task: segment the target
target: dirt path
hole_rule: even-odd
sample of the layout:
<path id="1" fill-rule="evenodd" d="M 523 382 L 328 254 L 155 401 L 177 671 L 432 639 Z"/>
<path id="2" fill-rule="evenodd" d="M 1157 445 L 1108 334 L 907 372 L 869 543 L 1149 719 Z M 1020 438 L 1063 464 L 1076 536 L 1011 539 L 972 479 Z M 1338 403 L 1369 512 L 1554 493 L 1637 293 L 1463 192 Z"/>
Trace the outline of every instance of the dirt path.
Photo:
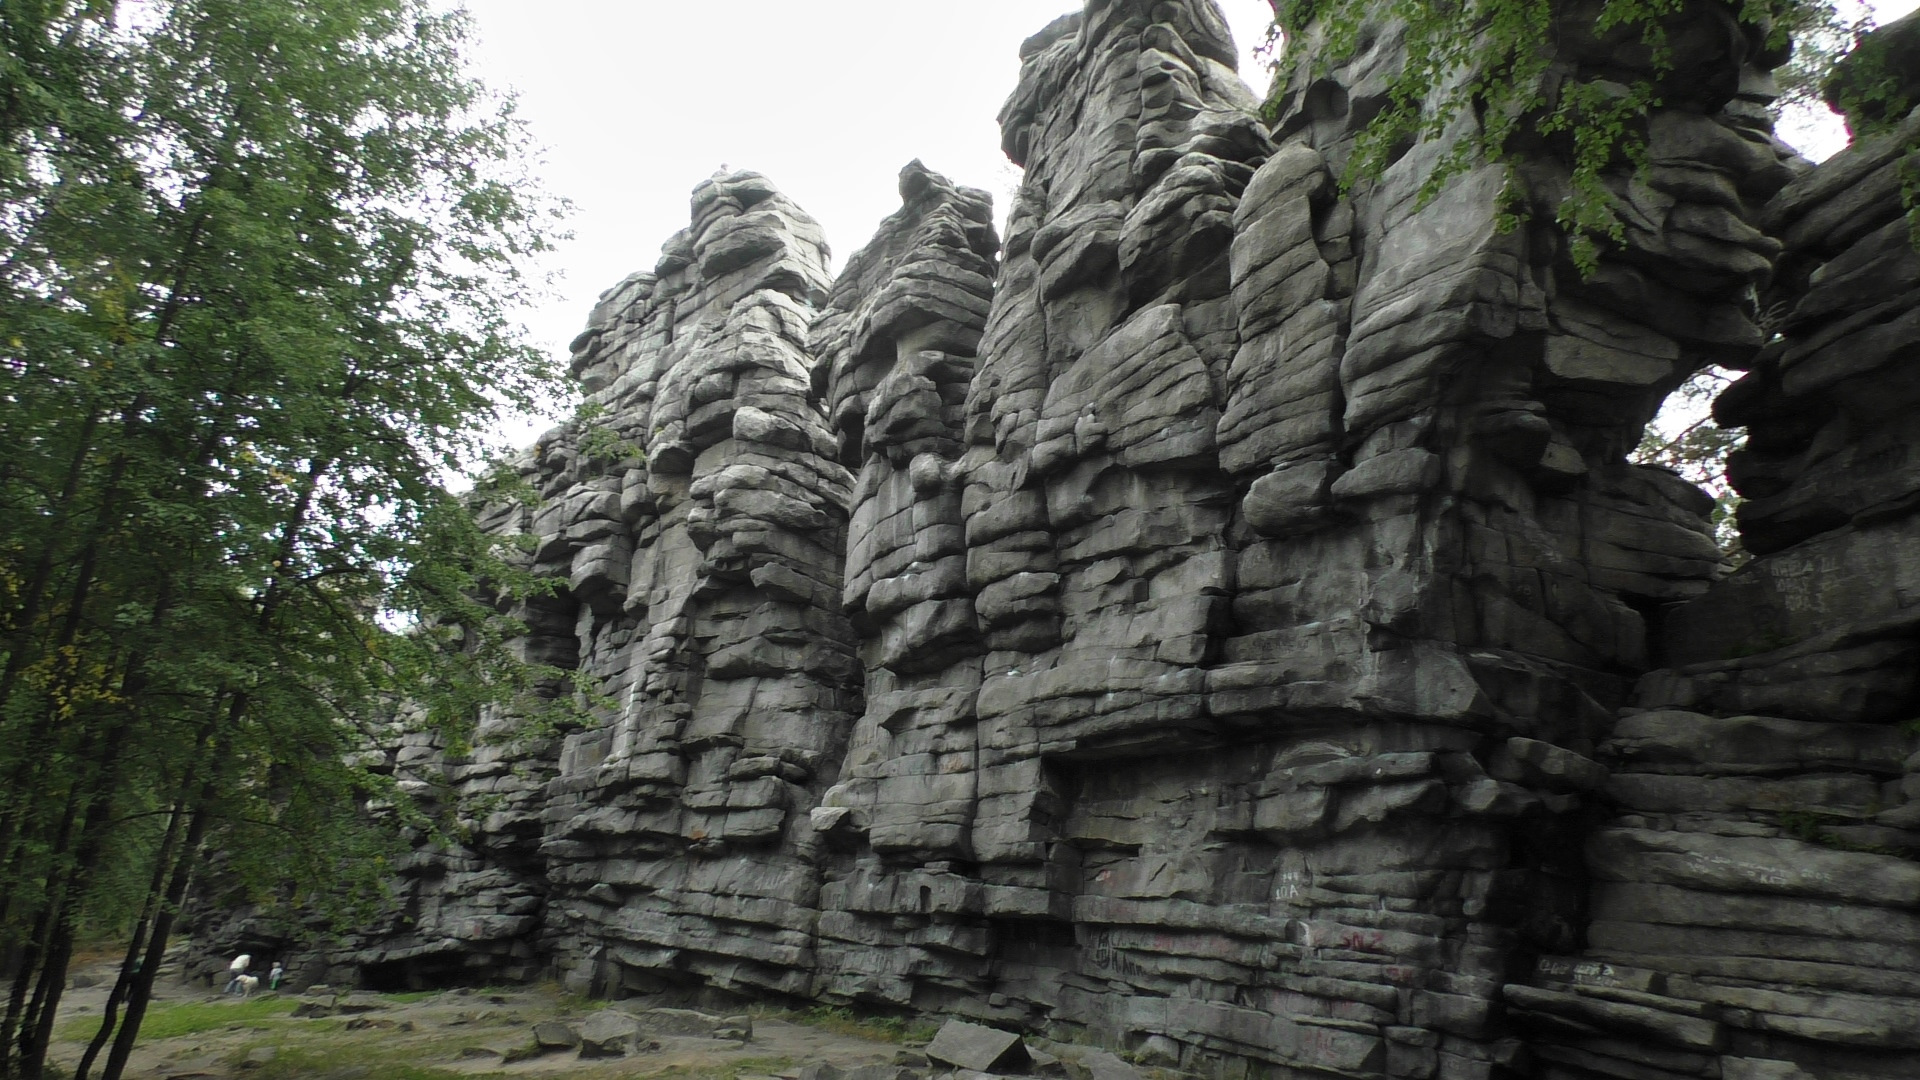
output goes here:
<path id="1" fill-rule="evenodd" d="M 275 1080 L 280 1077 L 316 1077 L 325 1080 L 433 1080 L 478 1075 L 560 1077 L 680 1077 L 722 1080 L 795 1073 L 804 1065 L 825 1062 L 842 1067 L 912 1061 L 918 1055 L 899 1044 L 826 1030 L 774 1014 L 754 1015 L 750 1039 L 720 1038 L 694 1031 L 704 1026 L 697 1016 L 676 1017 L 680 1024 L 640 1018 L 641 1048 L 620 1057 L 584 1060 L 572 1049 L 558 1049 L 522 1060 L 507 1060 L 534 1045 L 534 1026 L 552 1020 L 576 1027 L 610 1005 L 565 997 L 550 987 L 392 995 L 354 994 L 339 998 L 328 1016 L 294 1016 L 331 999 L 261 993 L 245 1001 L 164 977 L 126 1076 L 159 1080 Z M 76 971 L 77 983 L 99 982 L 67 991 L 51 1058 L 70 1074 L 97 1026 L 114 969 L 105 962 Z M 639 1012 L 643 1002 L 620 1002 L 621 1012 Z"/>

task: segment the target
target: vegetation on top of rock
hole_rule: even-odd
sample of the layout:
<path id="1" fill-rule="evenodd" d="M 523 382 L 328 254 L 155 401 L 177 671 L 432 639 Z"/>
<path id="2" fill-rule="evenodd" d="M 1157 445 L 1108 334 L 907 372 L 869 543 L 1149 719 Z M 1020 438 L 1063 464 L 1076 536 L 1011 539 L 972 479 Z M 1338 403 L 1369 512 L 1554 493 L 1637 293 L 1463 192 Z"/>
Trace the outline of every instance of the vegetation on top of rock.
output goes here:
<path id="1" fill-rule="evenodd" d="M 1700 94 L 1733 96 L 1733 86 L 1690 86 L 1673 64 L 1674 40 L 1703 30 L 1689 22 L 1700 14 L 1680 0 L 1594 0 L 1584 3 L 1541 3 L 1536 0 L 1480 0 L 1470 3 L 1393 0 L 1371 5 L 1321 0 L 1273 0 L 1277 34 L 1289 41 L 1311 41 L 1317 65 L 1335 64 L 1374 44 L 1365 28 L 1382 17 L 1403 29 L 1404 64 L 1392 76 L 1384 105 L 1362 132 L 1342 183 L 1377 177 L 1414 140 L 1445 140 L 1449 149 L 1421 186 L 1421 199 L 1431 199 L 1477 161 L 1511 162 L 1522 147 L 1552 144 L 1572 162 L 1572 187 L 1555 209 L 1555 218 L 1570 236 L 1570 255 L 1584 274 L 1595 271 L 1603 242 L 1624 243 L 1624 225 L 1604 176 L 1623 162 L 1638 170 L 1647 166 L 1646 117 L 1653 108 Z M 1736 13 L 1760 65 L 1781 72 L 1779 105 L 1810 102 L 1819 96 L 1835 64 L 1870 26 L 1845 22 L 1833 0 L 1739 0 Z M 1583 42 L 1607 53 L 1603 77 L 1584 77 L 1567 63 Z M 1509 171 L 1505 225 L 1511 229 L 1528 210 L 1523 180 Z M 1885 80 L 1847 83 L 1864 99 L 1892 102 Z M 1544 41 L 1559 41 L 1572 47 L 1543 50 Z"/>

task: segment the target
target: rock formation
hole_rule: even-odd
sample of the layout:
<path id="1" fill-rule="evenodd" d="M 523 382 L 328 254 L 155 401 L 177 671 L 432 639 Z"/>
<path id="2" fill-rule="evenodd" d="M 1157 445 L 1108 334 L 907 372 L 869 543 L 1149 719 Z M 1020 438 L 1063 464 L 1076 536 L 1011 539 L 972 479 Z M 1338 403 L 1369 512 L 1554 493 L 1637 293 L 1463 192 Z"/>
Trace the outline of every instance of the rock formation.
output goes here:
<path id="1" fill-rule="evenodd" d="M 1542 959 L 1528 985 L 1506 987 L 1502 996 L 1551 1076 L 1720 1076 L 1732 1080 L 1910 1076 L 1920 1064 L 1920 738 L 1920 474 L 1916 348 L 1920 346 L 1920 262 L 1898 190 L 1902 159 L 1913 161 L 1919 111 L 1891 130 L 1867 136 L 1772 196 L 1757 222 L 1785 245 L 1764 303 L 1779 314 L 1779 336 L 1739 365 L 1750 370 L 1715 403 L 1717 419 L 1749 433 L 1727 470 L 1743 496 L 1739 529 L 1752 561 L 1664 615 L 1654 650 L 1662 666 L 1639 679 L 1633 708 L 1614 725 L 1606 742 L 1608 814 L 1586 840 L 1592 884 L 1586 949 L 1576 957 Z M 1881 30 L 1883 37 L 1920 39 L 1920 18 Z"/>
<path id="2" fill-rule="evenodd" d="M 1310 27 L 1264 123 L 1211 0 L 1091 0 L 1024 43 L 1021 80 L 1001 116 L 1004 149 L 1026 171 L 999 238 L 988 199 L 912 163 L 900 174 L 901 207 L 833 282 L 815 225 L 755 173 L 715 176 L 657 266 L 605 294 L 573 354 L 591 409 L 517 462 L 542 503 L 486 510 L 488 527 L 536 535 L 535 568 L 567 577 L 566 593 L 527 612 L 530 652 L 579 670 L 609 704 L 590 729 L 451 756 L 428 744 L 394 749 L 394 768 L 452 785 L 469 817 L 466 849 L 421 848 L 398 919 L 334 961 L 371 981 L 557 973 L 577 990 L 614 997 L 675 987 L 953 1014 L 1126 1048 L 1147 1060 L 1225 1076 L 1889 1078 L 1920 1073 L 1920 685 L 1919 270 L 1899 198 L 1919 119 L 1811 170 L 1770 134 L 1771 69 L 1785 57 L 1719 0 L 1676 5 L 1668 75 L 1569 5 L 1552 70 L 1564 82 L 1659 76 L 1647 169 L 1608 176 L 1626 234 L 1583 276 L 1551 214 L 1571 175 L 1563 149 L 1544 144 L 1515 165 L 1529 223 L 1503 228 L 1505 169 L 1483 165 L 1419 199 L 1445 144 L 1416 141 L 1378 177 L 1344 191 L 1336 181 L 1406 44 L 1390 19 L 1365 20 L 1354 56 L 1324 64 Z M 1714 541 L 1702 491 L 1627 457 L 1665 394 L 1709 362 L 1749 370 L 1716 408 L 1751 439 L 1731 465 L 1749 563 L 1733 571 Z"/>

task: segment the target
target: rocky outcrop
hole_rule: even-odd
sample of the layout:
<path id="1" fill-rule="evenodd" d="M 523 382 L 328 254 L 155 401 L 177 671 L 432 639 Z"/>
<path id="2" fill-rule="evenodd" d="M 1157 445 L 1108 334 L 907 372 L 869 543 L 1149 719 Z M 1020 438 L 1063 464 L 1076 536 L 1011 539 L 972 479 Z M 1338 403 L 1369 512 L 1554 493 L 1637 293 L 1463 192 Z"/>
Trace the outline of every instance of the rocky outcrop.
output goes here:
<path id="1" fill-rule="evenodd" d="M 1729 460 L 1729 476 L 1745 498 L 1737 519 L 1751 561 L 1665 617 L 1659 651 L 1668 665 L 1641 678 L 1635 704 L 1601 749 L 1613 771 L 1606 790 L 1614 810 L 1585 843 L 1594 878 L 1588 948 L 1577 957 L 1542 958 L 1530 983 L 1504 992 L 1557 1076 L 1894 1078 L 1920 1073 L 1920 915 L 1920 734 L 1920 481 L 1913 358 L 1920 338 L 1920 265 L 1899 191 L 1902 160 L 1912 161 L 1920 112 L 1852 146 L 1787 186 L 1766 205 L 1760 223 L 1786 245 L 1766 301 L 1778 315 L 1779 335 L 1745 365 L 1751 369 L 1715 403 L 1720 422 L 1747 428 L 1747 445 Z M 1882 33 L 1916 35 L 1918 20 Z"/>
<path id="2" fill-rule="evenodd" d="M 365 947 L 332 955 L 372 985 L 526 977 L 562 961 L 580 991 L 619 995 L 679 982 L 793 995 L 809 992 L 822 865 L 809 813 L 837 773 L 862 693 L 856 635 L 839 602 L 851 480 L 811 389 L 810 324 L 829 292 L 826 244 L 813 221 L 756 173 L 718 175 L 694 190 L 691 227 L 669 240 L 653 272 L 635 274 L 604 294 L 573 348 L 572 370 L 587 394 L 578 418 L 547 434 L 511 466 L 539 497 L 531 506 L 504 497 L 479 509 L 485 528 L 534 537 L 529 568 L 566 584 L 512 612 L 528 625 L 527 657 L 572 671 L 596 722 L 583 731 L 552 731 L 519 715 L 484 715 L 472 750 L 454 755 L 426 736 L 408 735 L 384 752 L 405 787 L 451 800 L 461 846 L 423 844 L 401 870 L 402 889 L 390 922 L 367 932 Z"/>
<path id="3" fill-rule="evenodd" d="M 552 947 L 587 990 L 616 994 L 683 978 L 746 991 L 806 992 L 821 869 L 808 813 L 837 771 L 861 685 L 854 633 L 837 604 L 850 482 L 818 405 L 809 396 L 808 324 L 828 289 L 825 246 L 813 222 L 756 174 L 718 176 L 695 191 L 691 229 L 669 242 L 653 274 L 636 276 L 605 297 L 574 352 L 574 367 L 620 441 L 645 453 L 601 470 L 579 457 L 589 475 L 570 487 L 564 522 L 583 667 L 613 705 L 605 726 L 566 738 L 543 812 Z"/>
<path id="4" fill-rule="evenodd" d="M 853 729 L 843 775 L 812 814 L 815 829 L 834 849 L 837 870 L 857 848 L 873 854 L 850 873 L 834 873 L 822 894 L 816 991 L 844 998 L 875 997 L 901 1002 L 912 999 L 911 967 L 952 981 L 961 996 L 984 986 L 980 931 L 931 926 L 934 906 L 949 907 L 952 897 L 930 900 L 932 885 L 878 865 L 878 858 L 928 855 L 941 859 L 968 858 L 978 784 L 977 745 L 971 717 L 983 636 L 969 575 L 963 499 L 964 408 L 991 302 L 998 242 L 985 193 L 955 187 L 915 163 L 901 173 L 902 209 L 883 222 L 875 241 L 850 262 L 815 328 L 816 378 L 832 416 L 845 460 L 858 470 L 851 509 L 842 606 L 861 632 L 866 707 Z M 903 922 L 919 925 L 911 947 L 897 933 Z"/>
<path id="5" fill-rule="evenodd" d="M 1121 1047 L 1143 1060 L 1231 1076 L 1890 1077 L 1912 1073 L 1915 742 L 1920 596 L 1911 360 L 1920 271 L 1899 216 L 1901 129 L 1812 171 L 1770 135 L 1768 70 L 1784 57 L 1719 0 L 1688 0 L 1668 18 L 1674 61 L 1648 125 L 1650 166 L 1606 178 L 1627 229 L 1583 275 L 1551 213 L 1572 175 L 1564 149 L 1544 140 L 1507 172 L 1481 165 L 1422 199 L 1445 144 L 1415 141 L 1378 177 L 1344 190 L 1337 181 L 1406 44 L 1384 13 L 1363 20 L 1356 54 L 1329 65 L 1306 42 L 1267 123 L 1231 67 L 1234 50 L 1209 0 L 1092 0 L 1025 43 L 1021 79 L 1001 117 L 1005 150 L 1025 171 L 999 238 L 988 199 L 912 163 L 900 174 L 901 207 L 830 284 L 817 229 L 758 175 L 714 177 L 657 266 L 604 296 L 573 356 L 591 407 L 517 463 L 540 504 L 489 508 L 489 527 L 535 535 L 535 568 L 567 578 L 565 593 L 526 611 L 529 651 L 579 671 L 601 704 L 590 728 L 451 757 L 429 744 L 394 750 L 395 769 L 431 771 L 468 812 L 469 846 L 419 852 L 406 917 L 345 960 L 364 970 L 555 971 L 580 991 L 615 996 L 677 987 L 950 1014 Z M 1664 395 L 1708 362 L 1751 369 L 1718 409 L 1752 436 L 1733 468 L 1750 562 L 1730 573 L 1698 489 L 1626 457 Z M 1558 85 L 1610 80 L 1649 61 L 1569 6 L 1552 67 Z M 1532 214 L 1506 228 L 1514 190 Z"/>

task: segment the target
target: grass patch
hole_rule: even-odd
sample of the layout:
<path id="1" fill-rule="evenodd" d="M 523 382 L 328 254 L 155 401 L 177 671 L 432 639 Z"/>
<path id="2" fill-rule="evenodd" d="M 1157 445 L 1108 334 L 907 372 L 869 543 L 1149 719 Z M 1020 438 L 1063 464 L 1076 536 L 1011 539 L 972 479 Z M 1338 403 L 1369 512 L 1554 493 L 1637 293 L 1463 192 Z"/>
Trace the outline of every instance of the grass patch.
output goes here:
<path id="1" fill-rule="evenodd" d="M 792 1069 L 796 1064 L 795 1059 L 785 1056 L 774 1057 L 750 1058 L 711 1066 L 690 1068 L 669 1066 L 655 1071 L 631 1074 L 637 1080 L 663 1080 L 670 1077 L 674 1080 L 737 1080 L 744 1076 L 769 1075 Z"/>
<path id="2" fill-rule="evenodd" d="M 420 1064 L 421 1059 L 456 1054 L 461 1045 L 474 1045 L 473 1040 L 450 1040 L 439 1046 L 408 1045 L 401 1054 L 381 1042 L 350 1039 L 294 1040 L 256 1042 L 231 1052 L 228 1063 L 238 1066 L 253 1048 L 273 1046 L 273 1059 L 245 1071 L 250 1080 L 470 1080 L 474 1074 L 445 1065 Z M 737 1080 L 741 1077 L 775 1073 L 794 1068 L 796 1060 L 788 1056 L 752 1057 L 705 1066 L 661 1066 L 649 1069 L 645 1054 L 628 1058 L 582 1063 L 580 1067 L 623 1066 L 627 1071 L 618 1074 L 640 1080 Z"/>
<path id="3" fill-rule="evenodd" d="M 928 1021 L 897 1016 L 875 1015 L 862 1015 L 847 1007 L 817 1006 L 791 1015 L 792 1021 L 839 1035 L 895 1044 L 919 1045 L 930 1041 L 938 1029 L 937 1025 Z"/>
<path id="4" fill-rule="evenodd" d="M 295 1047 L 282 1044 L 275 1046 L 274 1058 L 247 1072 L 261 1080 L 408 1080 L 468 1080 L 469 1074 L 447 1069 L 413 1064 L 397 1059 L 393 1052 L 375 1045 L 316 1047 Z M 236 1063 L 246 1055 L 243 1050 L 233 1058 Z"/>
<path id="5" fill-rule="evenodd" d="M 234 998 L 211 1001 L 174 1002 L 153 1002 L 148 1007 L 139 1032 L 143 1042 L 170 1038 L 221 1029 L 230 1025 L 289 1019 L 294 1004 L 283 998 L 268 997 L 251 999 Z M 82 1015 L 61 1025 L 55 1038 L 70 1041 L 83 1041 L 91 1038 L 101 1022 L 98 1015 Z"/>

